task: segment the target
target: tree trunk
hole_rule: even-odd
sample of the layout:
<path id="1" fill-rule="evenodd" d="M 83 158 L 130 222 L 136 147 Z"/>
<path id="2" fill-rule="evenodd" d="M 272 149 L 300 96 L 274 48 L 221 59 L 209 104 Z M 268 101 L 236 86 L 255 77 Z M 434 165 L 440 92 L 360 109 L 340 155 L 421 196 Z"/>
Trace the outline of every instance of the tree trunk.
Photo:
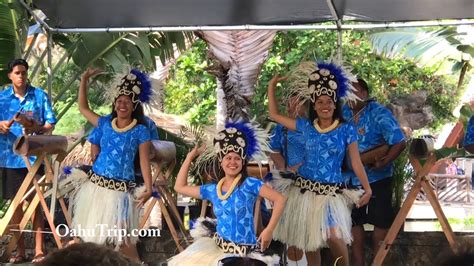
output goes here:
<path id="1" fill-rule="evenodd" d="M 217 87 L 216 92 L 217 96 L 217 100 L 216 121 L 216 126 L 217 128 L 221 128 L 224 126 L 227 115 L 227 111 L 225 99 L 225 95 L 222 82 L 218 79 L 217 80 Z"/>

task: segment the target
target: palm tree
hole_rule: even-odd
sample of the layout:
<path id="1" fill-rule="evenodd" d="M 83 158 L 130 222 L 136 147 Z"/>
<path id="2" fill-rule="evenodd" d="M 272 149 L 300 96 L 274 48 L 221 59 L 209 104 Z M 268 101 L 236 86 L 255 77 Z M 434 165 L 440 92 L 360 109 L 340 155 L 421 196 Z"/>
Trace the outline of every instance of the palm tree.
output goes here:
<path id="1" fill-rule="evenodd" d="M 209 57 L 214 60 L 214 65 L 209 68 L 209 72 L 217 77 L 218 82 L 217 95 L 217 114 L 216 121 L 218 126 L 224 124 L 225 119 L 237 119 L 241 118 L 247 120 L 251 119 L 251 114 L 249 113 L 251 100 L 255 92 L 255 85 L 262 66 L 266 59 L 274 37 L 277 31 L 261 31 L 209 31 L 201 32 L 197 34 L 206 41 L 209 47 Z"/>
<path id="2" fill-rule="evenodd" d="M 474 56 L 474 48 L 472 39 L 466 38 L 467 34 L 463 32 L 461 27 L 445 27 L 440 29 L 428 30 L 419 28 L 413 29 L 398 29 L 378 32 L 370 35 L 370 40 L 375 51 L 390 58 L 392 57 L 399 56 L 412 59 L 419 64 L 431 66 L 435 65 L 439 66 L 441 70 L 448 68 L 453 72 L 460 71 L 458 82 L 458 89 L 462 84 L 466 73 L 472 66 L 472 59 Z"/>

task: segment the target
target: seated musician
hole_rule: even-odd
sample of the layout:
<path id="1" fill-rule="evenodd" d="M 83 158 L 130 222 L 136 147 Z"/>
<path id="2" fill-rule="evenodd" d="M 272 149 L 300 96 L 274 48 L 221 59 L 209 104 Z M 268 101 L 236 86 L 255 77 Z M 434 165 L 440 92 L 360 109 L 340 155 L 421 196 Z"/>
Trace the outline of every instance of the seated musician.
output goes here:
<path id="1" fill-rule="evenodd" d="M 344 119 L 353 123 L 357 129 L 358 135 L 359 152 L 361 153 L 361 158 L 364 158 L 363 153 L 374 149 L 375 148 L 388 150 L 384 156 L 374 155 L 372 159 L 373 164 L 364 166 L 372 189 L 372 196 L 368 205 L 361 208 L 356 208 L 352 210 L 353 227 L 352 230 L 354 240 L 352 246 L 352 265 L 365 265 L 364 242 L 365 231 L 362 225 L 367 223 L 374 225 L 373 239 L 373 252 L 376 253 L 379 246 L 383 240 L 396 215 L 396 208 L 392 204 L 392 186 L 393 162 L 405 148 L 405 138 L 398 122 L 391 112 L 385 107 L 373 100 L 369 99 L 369 88 L 366 82 L 359 78 L 357 83 L 353 83 L 357 96 L 361 99 L 354 103 L 344 105 L 343 110 Z M 361 186 L 354 173 L 350 169 L 343 174 L 355 185 Z M 384 148 L 382 144 L 386 144 Z"/>

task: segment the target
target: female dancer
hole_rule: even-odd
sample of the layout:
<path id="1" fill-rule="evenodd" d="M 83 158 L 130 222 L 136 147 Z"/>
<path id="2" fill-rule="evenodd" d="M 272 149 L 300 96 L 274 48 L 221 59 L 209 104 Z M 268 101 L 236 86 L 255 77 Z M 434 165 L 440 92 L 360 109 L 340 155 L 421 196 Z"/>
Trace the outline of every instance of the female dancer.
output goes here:
<path id="1" fill-rule="evenodd" d="M 213 155 L 217 158 L 220 168 L 218 172 L 219 184 L 210 184 L 199 186 L 191 186 L 187 185 L 188 172 L 193 161 L 200 153 L 197 147 L 189 152 L 179 172 L 175 185 L 175 190 L 179 193 L 196 198 L 205 199 L 212 202 L 214 213 L 217 218 L 217 231 L 211 236 L 201 237 L 184 251 L 173 258 L 168 265 L 214 265 L 225 264 L 225 258 L 239 256 L 254 262 L 262 261 L 270 265 L 278 264 L 279 260 L 278 256 L 266 256 L 260 253 L 268 247 L 272 238 L 273 231 L 284 208 L 285 198 L 258 179 L 247 176 L 246 171 L 247 161 L 254 156 L 257 152 L 262 151 L 263 147 L 257 140 L 257 136 L 264 131 L 253 129 L 251 123 L 239 122 L 237 123 L 227 123 L 226 128 L 218 133 L 213 142 Z M 254 226 L 254 206 L 258 196 L 262 196 L 274 203 L 273 213 L 268 225 L 257 238 Z M 199 230 L 199 224 L 195 231 Z"/>
<path id="2" fill-rule="evenodd" d="M 71 169 L 69 173 L 77 177 L 78 186 L 72 197 L 73 227 L 79 235 L 84 228 L 87 233 L 79 236 L 83 241 L 104 244 L 113 244 L 129 257 L 138 259 L 138 254 L 134 245 L 138 237 L 131 235 L 131 230 L 138 227 L 138 210 L 149 198 L 152 192 L 151 173 L 149 161 L 150 143 L 150 133 L 145 125 L 143 111 L 141 104 L 149 99 L 151 92 L 151 84 L 146 75 L 135 69 L 121 79 L 120 83 L 113 90 L 113 109 L 110 116 L 101 117 L 89 108 L 87 97 L 87 89 L 89 78 L 100 74 L 102 70 L 94 69 L 88 69 L 83 73 L 79 91 L 79 108 L 84 117 L 99 130 L 102 136 L 100 140 L 100 151 L 91 169 L 87 173 L 79 169 Z M 139 151 L 141 171 L 144 178 L 144 189 L 135 189 L 134 160 L 137 150 Z"/>
<path id="3" fill-rule="evenodd" d="M 298 170 L 294 180 L 283 179 L 275 177 L 271 184 L 288 197 L 287 206 L 275 231 L 274 238 L 308 252 L 316 251 L 322 247 L 329 246 L 340 265 L 349 265 L 347 244 L 351 243 L 351 206 L 354 202 L 358 206 L 366 205 L 372 193 L 358 152 L 357 137 L 354 127 L 350 124 L 344 122 L 339 108 L 342 96 L 351 96 L 351 85 L 344 69 L 332 63 L 323 63 L 305 62 L 299 66 L 290 81 L 290 88 L 294 88 L 296 93 L 312 102 L 309 120 L 302 118 L 293 119 L 280 114 L 278 110 L 275 95 L 276 84 L 285 78 L 276 76 L 271 80 L 268 87 L 269 107 L 270 118 L 281 124 L 290 130 L 296 130 L 302 133 L 305 140 L 304 163 Z M 341 165 L 347 150 L 350 156 L 352 165 L 365 191 L 361 198 L 359 191 L 348 189 L 343 185 L 344 181 L 341 174 Z"/>

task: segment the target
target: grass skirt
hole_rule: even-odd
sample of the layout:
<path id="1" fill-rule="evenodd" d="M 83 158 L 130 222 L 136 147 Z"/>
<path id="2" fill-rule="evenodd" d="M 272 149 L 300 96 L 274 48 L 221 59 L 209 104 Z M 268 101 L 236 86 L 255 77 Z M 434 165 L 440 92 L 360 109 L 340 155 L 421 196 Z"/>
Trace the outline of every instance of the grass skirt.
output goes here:
<path id="1" fill-rule="evenodd" d="M 196 241 L 184 250 L 184 251 L 173 257 L 168 262 L 168 266 L 192 266 L 199 265 L 203 266 L 207 265 L 211 266 L 222 265 L 220 261 L 225 258 L 234 257 L 239 257 L 235 254 L 224 253 L 216 244 L 214 240 L 210 237 L 208 235 L 212 234 L 214 229 L 204 228 L 202 221 L 210 221 L 210 219 L 199 218 L 195 224 L 195 229 L 191 230 L 191 234 Z M 250 258 L 262 261 L 268 265 L 278 265 L 279 261 L 279 256 L 275 255 L 263 255 L 262 253 L 252 252 L 246 255 L 246 258 Z"/>
<path id="2" fill-rule="evenodd" d="M 342 239 L 346 244 L 350 244 L 352 240 L 351 228 L 352 228 L 351 210 L 353 205 L 358 201 L 363 192 L 362 190 L 343 189 L 343 193 L 337 194 L 336 196 L 320 195 L 310 191 L 306 191 L 302 194 L 300 188 L 293 185 L 293 180 L 281 178 L 278 174 L 273 173 L 273 178 L 270 183 L 275 189 L 285 195 L 287 198 L 285 209 L 273 234 L 273 238 L 306 251 L 315 251 L 323 247 L 327 247 L 327 241 L 330 236 L 330 228 L 336 229 L 336 237 Z"/>
<path id="3" fill-rule="evenodd" d="M 70 173 L 73 178 L 73 182 L 76 183 L 76 188 L 70 196 L 70 208 L 72 211 L 72 227 L 81 239 L 86 242 L 93 242 L 99 244 L 111 244 L 117 247 L 123 244 L 136 243 L 138 237 L 131 235 L 131 230 L 138 228 L 138 222 L 139 210 L 135 207 L 134 200 L 135 196 L 128 192 L 117 191 L 101 187 L 89 181 L 87 173 L 77 168 L 73 168 Z M 143 190 L 139 188 L 133 193 L 137 195 Z"/>

